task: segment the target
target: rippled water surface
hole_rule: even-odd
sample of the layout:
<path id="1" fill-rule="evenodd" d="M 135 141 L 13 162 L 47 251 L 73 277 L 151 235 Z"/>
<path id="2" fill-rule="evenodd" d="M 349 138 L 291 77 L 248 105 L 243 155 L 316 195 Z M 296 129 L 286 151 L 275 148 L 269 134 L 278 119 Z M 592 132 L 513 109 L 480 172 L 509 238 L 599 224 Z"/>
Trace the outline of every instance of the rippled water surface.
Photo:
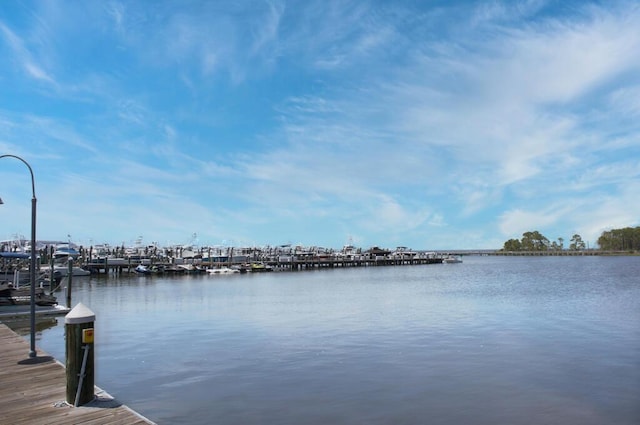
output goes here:
<path id="1" fill-rule="evenodd" d="M 107 276 L 74 279 L 73 303 L 82 302 L 96 313 L 96 384 L 142 414 L 161 424 L 553 424 L 640 424 L 640 257 L 466 257 L 463 264 L 356 268 L 225 276 Z M 57 325 L 40 333 L 38 345 L 61 360 L 64 356 L 64 327 L 62 317 Z"/>

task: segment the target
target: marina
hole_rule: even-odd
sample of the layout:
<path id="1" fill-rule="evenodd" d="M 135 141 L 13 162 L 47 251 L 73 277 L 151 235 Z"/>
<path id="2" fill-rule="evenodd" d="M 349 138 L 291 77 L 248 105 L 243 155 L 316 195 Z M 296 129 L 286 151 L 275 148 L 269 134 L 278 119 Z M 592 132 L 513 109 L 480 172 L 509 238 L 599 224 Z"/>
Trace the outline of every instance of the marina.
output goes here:
<path id="1" fill-rule="evenodd" d="M 133 247 L 117 247 L 113 248 L 102 246 L 85 248 L 69 243 L 40 243 L 38 267 L 40 271 L 60 278 L 68 275 L 81 276 L 92 274 L 126 273 L 165 274 L 197 273 L 211 270 L 212 275 L 218 273 L 215 269 L 235 269 L 241 272 L 282 271 L 294 271 L 329 268 L 439 264 L 447 255 L 434 252 L 412 250 L 405 247 L 398 247 L 394 250 L 373 247 L 368 249 L 357 248 L 351 245 L 346 245 L 340 250 L 317 247 L 307 247 L 286 245 L 275 247 L 199 247 L 189 246 L 159 247 L 154 245 L 144 246 L 140 243 Z M 27 252 L 12 251 L 3 253 L 0 259 L 0 269 L 4 274 L 6 280 L 19 280 L 14 274 L 22 272 L 22 282 L 28 273 Z M 5 247 L 21 247 L 23 241 L 5 245 Z"/>
<path id="2" fill-rule="evenodd" d="M 212 270 L 211 273 L 215 274 L 217 269 L 223 269 L 233 267 L 255 272 L 264 271 L 265 266 L 270 267 L 270 271 L 293 271 L 330 268 L 415 265 L 438 264 L 444 262 L 442 257 L 426 255 L 422 256 L 390 257 L 378 258 L 374 257 L 346 258 L 326 255 L 324 256 L 305 256 L 300 258 L 274 259 L 265 259 L 258 257 L 253 261 L 237 261 L 229 260 L 217 262 L 212 261 L 194 260 L 183 262 L 177 266 L 175 261 L 165 261 L 161 259 L 141 258 L 117 259 L 113 260 L 105 259 L 97 261 L 89 261 L 80 265 L 84 269 L 89 270 L 92 274 L 134 272 L 138 270 L 153 270 L 157 273 L 185 273 Z M 180 267 L 185 264 L 192 265 L 194 268 Z M 140 269 L 139 266 L 146 266 Z"/>

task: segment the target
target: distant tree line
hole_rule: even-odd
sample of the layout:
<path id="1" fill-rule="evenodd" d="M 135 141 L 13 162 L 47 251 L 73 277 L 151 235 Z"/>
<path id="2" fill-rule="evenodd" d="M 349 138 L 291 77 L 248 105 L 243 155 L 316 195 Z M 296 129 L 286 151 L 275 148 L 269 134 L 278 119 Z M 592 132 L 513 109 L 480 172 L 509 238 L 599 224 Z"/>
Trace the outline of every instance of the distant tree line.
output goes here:
<path id="1" fill-rule="evenodd" d="M 640 226 L 634 228 L 630 227 L 619 229 L 613 229 L 609 231 L 605 231 L 598 239 L 598 244 L 602 250 L 621 251 L 633 251 L 640 250 Z"/>
<path id="2" fill-rule="evenodd" d="M 504 243 L 503 251 L 560 251 L 564 249 L 564 238 L 558 238 L 557 241 L 551 241 L 538 231 L 524 232 L 521 239 L 510 239 Z M 587 246 L 579 234 L 574 234 L 570 241 L 569 250 L 584 250 Z"/>
<path id="3" fill-rule="evenodd" d="M 601 250 L 612 251 L 633 251 L 640 250 L 640 226 L 633 228 L 629 227 L 621 229 L 613 229 L 602 233 L 597 242 Z M 504 243 L 502 251 L 560 251 L 564 249 L 564 238 L 558 238 L 557 241 L 551 241 L 538 231 L 524 232 L 521 239 L 510 239 Z M 584 250 L 587 246 L 579 234 L 574 234 L 567 249 L 577 251 Z"/>

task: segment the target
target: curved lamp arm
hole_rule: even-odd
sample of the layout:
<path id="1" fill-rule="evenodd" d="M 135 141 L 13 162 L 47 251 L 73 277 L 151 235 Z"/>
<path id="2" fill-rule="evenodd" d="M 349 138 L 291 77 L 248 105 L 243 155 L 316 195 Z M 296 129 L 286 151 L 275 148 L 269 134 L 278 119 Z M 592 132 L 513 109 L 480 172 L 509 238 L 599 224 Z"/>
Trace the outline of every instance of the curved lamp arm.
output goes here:
<path id="1" fill-rule="evenodd" d="M 29 357 L 36 357 L 35 338 L 35 297 L 36 275 L 36 205 L 37 201 L 35 191 L 35 180 L 33 171 L 30 165 L 22 158 L 18 156 L 9 154 L 0 155 L 0 159 L 7 157 L 15 158 L 25 164 L 29 170 L 31 178 L 32 188 L 32 203 L 31 226 L 31 251 L 30 274 L 30 322 L 31 328 Z"/>
<path id="2" fill-rule="evenodd" d="M 25 164 L 29 170 L 31 178 L 32 190 L 32 198 L 36 200 L 35 187 L 35 183 L 34 174 L 32 169 L 30 165 L 22 158 L 18 156 L 9 154 L 4 154 L 6 155 L 0 155 L 0 158 L 11 157 L 17 159 Z"/>

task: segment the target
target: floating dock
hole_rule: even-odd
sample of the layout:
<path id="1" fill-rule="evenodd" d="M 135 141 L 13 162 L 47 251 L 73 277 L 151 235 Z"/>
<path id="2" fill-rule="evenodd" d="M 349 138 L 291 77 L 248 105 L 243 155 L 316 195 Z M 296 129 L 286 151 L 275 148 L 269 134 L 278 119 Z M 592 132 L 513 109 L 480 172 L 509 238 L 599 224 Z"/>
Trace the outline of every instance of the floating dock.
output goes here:
<path id="1" fill-rule="evenodd" d="M 99 388 L 95 386 L 95 400 L 81 407 L 73 407 L 66 403 L 66 372 L 64 366 L 46 353 L 40 350 L 36 358 L 28 358 L 29 344 L 5 325 L 0 322 L 0 406 L 0 424 L 23 424 L 62 425 L 88 423 L 96 425 L 117 424 L 121 425 L 136 424 L 146 425 L 154 423 L 119 402 Z"/>

